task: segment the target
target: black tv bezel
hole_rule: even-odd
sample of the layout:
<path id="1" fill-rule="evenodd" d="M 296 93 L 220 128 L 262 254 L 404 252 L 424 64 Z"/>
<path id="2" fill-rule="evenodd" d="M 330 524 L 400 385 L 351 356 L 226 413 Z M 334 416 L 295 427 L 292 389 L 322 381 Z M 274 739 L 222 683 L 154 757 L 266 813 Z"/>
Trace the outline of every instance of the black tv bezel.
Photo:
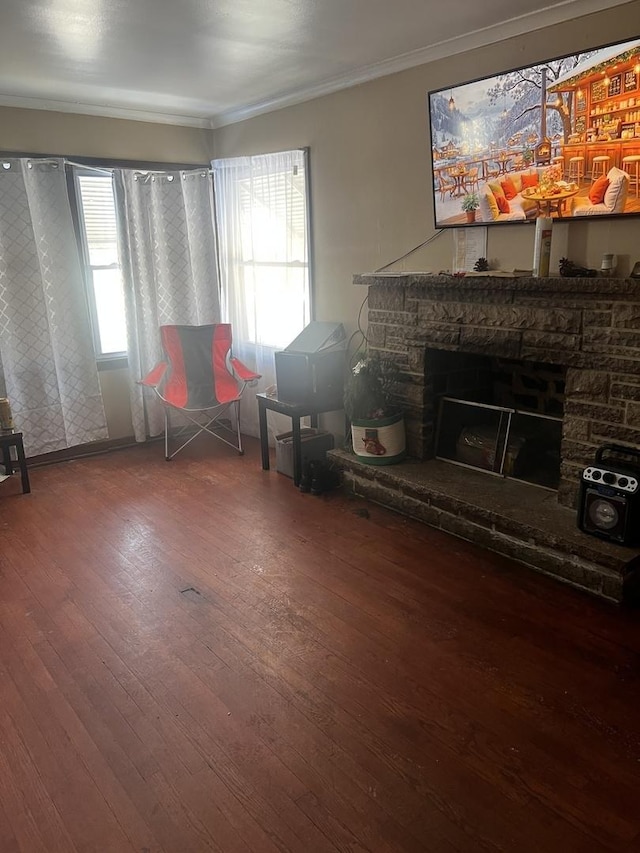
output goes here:
<path id="1" fill-rule="evenodd" d="M 502 221 L 496 220 L 478 220 L 474 222 L 438 223 L 437 217 L 436 200 L 437 192 L 434 181 L 435 171 L 435 162 L 433 154 L 434 146 L 431 99 L 433 95 L 441 95 L 450 91 L 455 98 L 455 90 L 468 85 L 485 81 L 494 80 L 517 71 L 525 71 L 548 63 L 557 61 L 588 52 L 601 50 L 638 42 L 638 53 L 640 57 L 640 34 L 634 37 L 595 45 L 545 58 L 537 62 L 522 66 L 515 66 L 497 73 L 484 75 L 427 91 L 427 115 L 429 126 L 429 158 L 431 166 L 431 204 L 435 229 L 439 230 L 463 228 L 535 225 L 536 218 L 531 219 Z M 567 217 L 561 221 L 568 223 L 573 222 L 623 220 L 637 218 L 640 214 L 640 210 L 611 214 L 586 215 Z M 638 89 L 640 96 L 640 79 Z M 636 105 L 640 110 L 640 102 Z M 640 146 L 640 137 L 637 142 Z"/>

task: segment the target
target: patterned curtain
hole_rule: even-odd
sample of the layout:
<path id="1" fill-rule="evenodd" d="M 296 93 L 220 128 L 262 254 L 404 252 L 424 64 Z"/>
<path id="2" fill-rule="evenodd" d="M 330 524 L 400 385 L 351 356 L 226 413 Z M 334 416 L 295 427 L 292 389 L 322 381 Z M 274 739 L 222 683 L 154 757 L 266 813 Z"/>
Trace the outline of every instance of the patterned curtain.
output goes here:
<path id="1" fill-rule="evenodd" d="M 0 161 L 0 391 L 9 398 L 17 427 L 23 432 L 27 455 L 36 455 L 106 438 L 107 430 L 90 327 L 84 283 L 67 190 L 63 160 L 8 159 Z"/>
<path id="2" fill-rule="evenodd" d="M 119 250 L 124 280 L 132 417 L 136 441 L 145 441 L 146 435 L 160 435 L 164 426 L 162 410 L 155 398 L 143 397 L 141 386 L 136 384 L 161 358 L 159 326 L 165 324 L 206 324 L 220 321 L 219 295 L 211 181 L 208 170 L 148 174 L 122 170 L 115 171 L 114 180 L 117 213 Z"/>

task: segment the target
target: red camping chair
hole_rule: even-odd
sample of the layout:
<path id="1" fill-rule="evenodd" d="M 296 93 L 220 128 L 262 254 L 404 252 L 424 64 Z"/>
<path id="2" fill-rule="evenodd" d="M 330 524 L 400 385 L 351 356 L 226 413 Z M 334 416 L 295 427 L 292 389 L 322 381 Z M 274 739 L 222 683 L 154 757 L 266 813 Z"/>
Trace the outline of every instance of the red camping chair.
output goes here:
<path id="1" fill-rule="evenodd" d="M 165 358 L 139 383 L 154 390 L 164 406 L 165 432 L 165 457 L 167 462 L 204 431 L 244 454 L 240 426 L 240 400 L 246 385 L 260 378 L 237 359 L 230 356 L 232 333 L 230 324 L 211 324 L 198 326 L 180 325 L 166 325 L 159 327 Z M 190 421 L 175 434 L 180 436 L 193 425 L 198 429 L 173 452 L 169 453 L 170 409 L 180 411 Z M 220 418 L 231 409 L 234 410 L 236 429 Z M 224 436 L 225 432 L 235 437 L 235 443 Z"/>

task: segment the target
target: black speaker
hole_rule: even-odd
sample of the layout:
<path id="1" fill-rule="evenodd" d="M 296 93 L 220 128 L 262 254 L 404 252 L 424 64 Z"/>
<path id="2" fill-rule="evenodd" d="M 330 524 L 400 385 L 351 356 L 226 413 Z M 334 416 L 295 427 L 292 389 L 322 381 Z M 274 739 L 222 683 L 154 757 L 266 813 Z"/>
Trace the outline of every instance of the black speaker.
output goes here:
<path id="1" fill-rule="evenodd" d="M 599 448 L 596 454 L 594 464 L 584 469 L 581 476 L 581 482 L 578 513 L 578 527 L 583 531 L 603 539 L 624 545 L 633 545 L 640 541 L 640 451 L 634 448 L 610 444 Z M 622 461 L 605 461 L 604 457 L 611 453 L 638 459 L 638 463 Z"/>

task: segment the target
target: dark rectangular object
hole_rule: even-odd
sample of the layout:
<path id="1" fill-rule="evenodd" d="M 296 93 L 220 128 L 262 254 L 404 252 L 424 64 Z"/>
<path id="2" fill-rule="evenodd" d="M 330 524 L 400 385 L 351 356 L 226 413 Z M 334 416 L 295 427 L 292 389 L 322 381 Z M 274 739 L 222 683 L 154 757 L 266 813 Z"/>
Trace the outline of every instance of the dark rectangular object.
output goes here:
<path id="1" fill-rule="evenodd" d="M 582 471 L 577 523 L 581 530 L 597 537 L 624 545 L 637 544 L 640 540 L 640 466 L 626 461 L 604 461 L 603 457 L 609 452 L 640 458 L 640 451 L 634 448 L 612 445 L 606 445 L 598 450 L 594 463 Z"/>
<path id="2" fill-rule="evenodd" d="M 334 439 L 331 433 L 311 428 L 301 428 L 301 457 L 300 461 L 303 469 L 306 463 L 310 461 L 324 461 L 326 457 L 326 452 L 334 448 Z M 276 470 L 286 476 L 293 478 L 293 457 L 294 453 L 293 438 L 293 432 L 288 432 L 275 436 L 276 446 Z"/>
<path id="3" fill-rule="evenodd" d="M 311 354 L 283 351 L 275 354 L 276 376 L 278 398 L 282 401 L 313 406 L 328 411 L 343 408 L 343 372 L 345 368 L 345 353 L 341 351 Z"/>
<path id="4" fill-rule="evenodd" d="M 309 324 L 297 338 L 284 350 L 275 354 L 276 379 L 278 398 L 282 401 L 312 406 L 329 411 L 343 408 L 343 378 L 345 367 L 345 345 L 346 333 L 341 323 L 315 322 Z"/>

